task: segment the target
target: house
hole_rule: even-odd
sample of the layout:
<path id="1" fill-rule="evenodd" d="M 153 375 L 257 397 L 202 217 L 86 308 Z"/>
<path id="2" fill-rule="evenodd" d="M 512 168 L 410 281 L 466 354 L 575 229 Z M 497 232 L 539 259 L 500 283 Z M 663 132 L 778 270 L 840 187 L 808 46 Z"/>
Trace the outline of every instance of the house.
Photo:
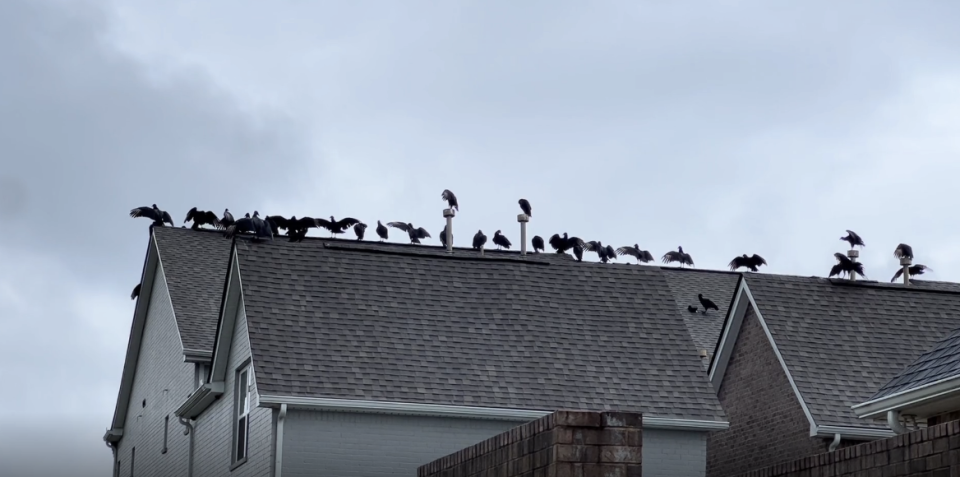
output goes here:
<path id="1" fill-rule="evenodd" d="M 578 263 L 565 255 L 470 250 L 347 240 L 307 238 L 302 243 L 229 241 L 216 232 L 154 227 L 144 270 L 144 284 L 136 309 L 115 418 L 104 438 L 115 451 L 116 475 L 377 475 L 414 474 L 420 465 L 560 409 L 644 412 L 644 475 L 705 475 L 707 434 L 729 425 L 706 373 L 702 350 L 713 349 L 740 275 L 623 264 Z M 721 310 L 696 315 L 686 310 L 698 293 L 711 294 Z"/>
<path id="2" fill-rule="evenodd" d="M 909 430 L 903 421 L 933 426 L 955 420 L 960 419 L 960 329 L 955 329 L 943 338 L 884 385 L 865 402 L 852 406 L 852 410 L 862 419 L 882 420 L 892 429 L 899 434 Z"/>
<path id="3" fill-rule="evenodd" d="M 860 419 L 851 407 L 864 402 L 941 337 L 957 326 L 960 303 L 960 284 L 913 280 L 911 286 L 873 282 L 747 273 L 741 278 L 708 374 L 730 422 L 730 428 L 710 434 L 708 445 L 708 476 L 728 476 L 868 441 L 895 435 L 885 423 Z"/>

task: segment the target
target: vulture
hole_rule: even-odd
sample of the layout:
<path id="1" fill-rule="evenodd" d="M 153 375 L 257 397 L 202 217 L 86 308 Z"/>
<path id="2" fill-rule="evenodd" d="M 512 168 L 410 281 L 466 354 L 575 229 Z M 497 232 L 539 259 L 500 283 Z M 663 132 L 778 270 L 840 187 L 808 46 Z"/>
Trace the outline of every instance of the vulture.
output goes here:
<path id="1" fill-rule="evenodd" d="M 450 208 L 456 210 L 457 212 L 459 211 L 458 206 L 458 202 L 456 197 L 454 193 L 448 189 L 445 189 L 442 193 L 442 199 L 447 201 Z"/>
<path id="2" fill-rule="evenodd" d="M 478 230 L 473 239 L 472 246 L 475 250 L 481 250 L 485 244 L 487 240 L 487 236 L 483 234 L 482 230 Z"/>
<path id="3" fill-rule="evenodd" d="M 197 209 L 197 207 L 194 207 L 189 210 L 183 223 L 185 223 L 192 220 L 193 222 L 191 229 L 196 230 L 200 229 L 202 225 L 210 225 L 217 229 L 222 228 L 219 220 L 215 213 L 211 211 L 202 211 Z"/>
<path id="4" fill-rule="evenodd" d="M 573 245 L 573 251 L 574 255 L 577 260 L 577 261 L 582 262 L 583 254 L 584 250 L 582 242 L 578 242 Z"/>
<path id="5" fill-rule="evenodd" d="M 333 216 L 331 216 L 329 221 L 322 219 L 315 219 L 318 227 L 322 227 L 328 229 L 331 233 L 331 237 L 335 234 L 341 234 L 345 232 L 345 229 L 361 222 L 354 218 L 344 218 L 338 221 L 335 220 Z"/>
<path id="6" fill-rule="evenodd" d="M 354 225 L 353 229 L 358 241 L 362 241 L 364 237 L 365 232 L 367 225 L 361 222 Z"/>
<path id="7" fill-rule="evenodd" d="M 591 241 L 585 243 L 583 248 L 587 251 L 593 251 L 597 254 L 602 263 L 607 263 L 611 259 L 616 259 L 616 252 L 609 246 L 603 246 L 601 241 Z"/>
<path id="8" fill-rule="evenodd" d="M 308 229 L 304 228 L 302 229 L 298 229 L 288 230 L 287 234 L 289 238 L 289 242 L 302 242 L 305 237 L 306 237 Z M 275 227 L 272 224 L 271 227 Z M 268 220 L 269 223 L 269 217 Z"/>
<path id="9" fill-rule="evenodd" d="M 141 288 L 141 284 L 139 284 L 134 287 L 130 296 L 131 300 L 135 299 L 139 296 Z"/>
<path id="10" fill-rule="evenodd" d="M 529 202 L 525 199 L 521 198 L 518 202 L 523 213 L 527 215 L 532 217 L 532 208 Z"/>
<path id="11" fill-rule="evenodd" d="M 259 217 L 259 214 L 256 210 L 251 218 L 248 213 L 244 218 L 236 220 L 234 224 L 227 229 L 226 234 L 227 238 L 232 238 L 238 233 L 253 234 L 255 240 L 266 238 L 273 241 L 273 234 L 270 222 L 264 220 Z"/>
<path id="12" fill-rule="evenodd" d="M 908 273 L 910 277 L 914 276 L 921 275 L 927 271 L 933 271 L 928 267 L 921 264 L 916 264 L 908 267 Z M 891 281 L 892 283 L 902 276 L 903 269 L 901 266 L 896 272 L 892 278 Z"/>
<path id="13" fill-rule="evenodd" d="M 662 258 L 662 263 L 679 262 L 682 268 L 685 265 L 693 266 L 694 263 L 690 254 L 683 252 L 682 246 L 678 246 L 678 251 L 671 251 L 666 253 Z"/>
<path id="14" fill-rule="evenodd" d="M 164 226 L 164 223 L 168 223 L 172 226 L 175 226 L 174 222 L 168 212 L 159 209 L 156 204 L 152 204 L 150 207 L 144 206 L 133 209 L 130 212 L 130 217 L 134 218 L 143 217 L 149 218 L 154 221 L 153 225 Z"/>
<path id="15" fill-rule="evenodd" d="M 545 243 L 542 237 L 538 236 L 534 236 L 532 240 L 532 246 L 535 253 L 543 252 L 545 248 Z"/>
<path id="16" fill-rule="evenodd" d="M 709 309 L 713 309 L 719 311 L 718 307 L 712 300 L 703 297 L 702 293 L 697 295 L 700 302 L 704 309 L 705 314 Z"/>
<path id="17" fill-rule="evenodd" d="M 692 313 L 696 313 L 698 312 L 698 308 L 696 306 L 692 305 L 688 305 L 687 310 Z"/>
<path id="18" fill-rule="evenodd" d="M 749 256 L 746 254 L 736 257 L 728 264 L 731 271 L 736 271 L 739 267 L 747 268 L 754 272 L 758 272 L 758 267 L 762 265 L 767 265 L 767 262 L 760 256 L 756 254 Z"/>
<path id="19" fill-rule="evenodd" d="M 225 208 L 223 215 L 223 217 L 219 220 L 222 227 L 225 228 L 230 226 L 234 224 L 235 220 L 232 214 L 230 213 L 228 208 Z"/>
<path id="20" fill-rule="evenodd" d="M 633 246 L 624 246 L 616 249 L 616 253 L 620 255 L 628 255 L 632 256 L 636 258 L 638 263 L 642 262 L 646 263 L 654 260 L 654 258 L 650 252 L 645 250 L 641 250 L 637 243 Z"/>
<path id="21" fill-rule="evenodd" d="M 501 234 L 501 230 L 497 230 L 492 238 L 492 242 L 498 246 L 498 250 L 502 248 L 509 249 L 512 245 L 510 241 L 505 236 Z"/>
<path id="22" fill-rule="evenodd" d="M 834 255 L 838 262 L 837 264 L 833 266 L 828 277 L 831 277 L 843 274 L 848 274 L 852 272 L 855 272 L 865 278 L 866 278 L 864 271 L 863 264 L 859 262 L 855 262 L 843 254 L 841 253 L 835 253 Z"/>
<path id="23" fill-rule="evenodd" d="M 442 230 L 439 237 L 441 243 L 445 248 L 447 245 L 447 226 L 445 225 Z"/>
<path id="24" fill-rule="evenodd" d="M 420 239 L 431 238 L 431 235 L 424 229 L 422 227 L 418 228 L 414 228 L 412 223 L 394 222 L 388 222 L 388 226 L 400 229 L 408 233 L 411 243 L 421 244 Z"/>
<path id="25" fill-rule="evenodd" d="M 894 252 L 894 256 L 899 259 L 905 258 L 914 259 L 913 251 L 911 246 L 903 243 L 900 243 L 897 247 Z"/>
<path id="26" fill-rule="evenodd" d="M 578 245 L 582 249 L 584 248 L 584 244 L 583 240 L 577 237 L 568 237 L 568 235 L 565 231 L 562 238 L 559 234 L 554 234 L 549 241 L 550 245 L 555 249 L 557 253 L 564 253 Z"/>
<path id="27" fill-rule="evenodd" d="M 297 220 L 296 216 L 292 216 L 288 219 L 278 215 L 267 217 L 273 234 L 278 236 L 280 229 L 286 230 L 288 236 L 295 234 L 298 236 L 305 236 L 309 228 L 318 227 L 317 221 L 310 217 L 303 217 Z"/>
<path id="28" fill-rule="evenodd" d="M 380 220 L 378 220 L 377 224 L 376 232 L 379 237 L 381 242 L 388 239 L 388 228 L 382 224 Z"/>
<path id="29" fill-rule="evenodd" d="M 856 245 L 857 246 L 865 247 L 864 243 L 860 236 L 854 232 L 850 230 L 846 230 L 847 235 L 839 239 L 843 241 L 847 241 L 850 245 L 852 250 Z"/>

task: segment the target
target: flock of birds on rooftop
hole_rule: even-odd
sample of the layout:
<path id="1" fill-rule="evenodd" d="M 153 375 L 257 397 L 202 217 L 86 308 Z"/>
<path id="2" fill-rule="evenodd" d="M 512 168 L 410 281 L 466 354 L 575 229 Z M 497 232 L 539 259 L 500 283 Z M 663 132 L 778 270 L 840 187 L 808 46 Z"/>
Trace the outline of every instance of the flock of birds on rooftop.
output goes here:
<path id="1" fill-rule="evenodd" d="M 193 207 L 188 212 L 183 224 L 193 221 L 191 228 L 196 230 L 208 225 L 223 232 L 224 237 L 231 239 L 237 236 L 249 237 L 254 241 L 271 241 L 284 230 L 290 242 L 301 242 L 311 228 L 326 229 L 332 237 L 352 229 L 357 240 L 363 241 L 368 225 L 350 216 L 337 220 L 332 216 L 328 219 L 292 216 L 288 218 L 279 215 L 260 217 L 259 212 L 247 213 L 237 220 L 227 208 L 219 218 L 214 212 Z M 641 249 L 638 244 L 623 246 L 616 249 L 599 241 L 587 241 L 564 233 L 552 235 L 546 243 L 542 237 L 535 235 L 530 242 L 535 253 L 543 252 L 547 242 L 559 255 L 571 250 L 577 261 L 582 261 L 584 252 L 595 252 L 602 263 L 617 259 L 617 255 L 634 257 L 638 263 L 648 263 L 656 260 L 649 251 Z M 389 238 L 389 227 L 405 232 L 412 244 L 421 244 L 421 240 L 433 237 L 424 227 L 415 227 L 412 223 L 399 221 L 388 222 L 385 227 L 379 219 L 375 230 L 381 242 Z M 154 204 L 131 209 L 130 216 L 134 218 L 144 217 L 153 220 L 153 226 L 175 225 L 171 215 Z M 834 253 L 838 263 L 831 268 L 829 277 L 856 274 L 866 278 L 862 264 L 841 253 Z M 731 272 L 743 268 L 756 272 L 768 262 L 758 254 L 743 254 L 732 259 L 728 265 Z M 676 251 L 669 251 L 661 257 L 662 263 L 678 263 L 680 267 L 695 265 L 692 257 L 680 245 Z M 499 249 L 510 249 L 513 243 L 498 229 L 490 240 Z M 851 249 L 865 246 L 861 237 L 848 229 L 847 234 L 839 239 L 850 244 Z M 447 188 L 440 196 L 452 210 L 459 212 L 459 203 L 455 194 Z M 894 251 L 894 257 L 913 259 L 913 250 L 909 245 L 900 243 Z M 472 240 L 472 249 L 483 250 L 489 238 L 479 229 Z M 931 269 L 920 263 L 906 268 L 910 276 L 920 275 Z M 528 200 L 521 198 L 518 203 L 522 212 L 532 218 L 532 207 Z M 698 296 L 704 310 L 717 309 L 717 305 L 702 295 Z M 441 244 L 447 247 L 447 230 L 445 225 L 439 236 Z M 891 281 L 895 281 L 902 276 L 903 268 L 898 268 Z M 136 286 L 131 298 L 138 296 L 140 285 Z M 690 305 L 687 310 L 697 313 L 697 307 Z"/>

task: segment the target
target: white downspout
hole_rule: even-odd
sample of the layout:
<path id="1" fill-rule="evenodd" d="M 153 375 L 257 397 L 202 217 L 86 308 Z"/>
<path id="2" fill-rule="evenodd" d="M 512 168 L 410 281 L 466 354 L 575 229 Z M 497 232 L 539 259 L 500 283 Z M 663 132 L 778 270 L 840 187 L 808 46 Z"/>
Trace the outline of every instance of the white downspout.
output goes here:
<path id="1" fill-rule="evenodd" d="M 110 447 L 112 451 L 113 459 L 113 474 L 112 472 L 113 477 L 119 477 L 119 467 L 117 459 L 117 455 L 118 451 L 116 443 L 107 442 L 108 447 Z"/>
<path id="2" fill-rule="evenodd" d="M 285 419 L 287 414 L 287 404 L 281 404 L 278 419 L 276 432 L 277 434 L 276 439 L 275 464 L 274 477 L 281 477 L 282 471 L 283 440 Z"/>
<path id="3" fill-rule="evenodd" d="M 839 433 L 835 433 L 834 438 L 830 445 L 829 446 L 828 451 L 830 452 L 834 452 L 839 446 L 841 442 L 841 434 Z"/>
<path id="4" fill-rule="evenodd" d="M 178 416 L 179 422 L 185 427 L 184 434 L 189 436 L 188 455 L 188 468 L 187 477 L 193 477 L 194 459 L 195 437 L 194 428 L 190 421 Z"/>
<path id="5" fill-rule="evenodd" d="M 891 430 L 892 430 L 897 434 L 903 434 L 909 431 L 901 423 L 899 419 L 900 417 L 900 412 L 892 410 L 887 412 L 887 423 Z"/>

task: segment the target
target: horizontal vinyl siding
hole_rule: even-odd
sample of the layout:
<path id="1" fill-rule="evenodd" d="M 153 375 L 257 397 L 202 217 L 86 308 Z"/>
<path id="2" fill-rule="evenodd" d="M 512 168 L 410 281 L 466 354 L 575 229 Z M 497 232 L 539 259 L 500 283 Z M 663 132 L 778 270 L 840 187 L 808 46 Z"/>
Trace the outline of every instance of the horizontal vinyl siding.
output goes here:
<path id="1" fill-rule="evenodd" d="M 707 447 L 707 432 L 699 432 L 650 429 L 643 431 L 643 477 L 704 477 L 706 473 Z"/>

